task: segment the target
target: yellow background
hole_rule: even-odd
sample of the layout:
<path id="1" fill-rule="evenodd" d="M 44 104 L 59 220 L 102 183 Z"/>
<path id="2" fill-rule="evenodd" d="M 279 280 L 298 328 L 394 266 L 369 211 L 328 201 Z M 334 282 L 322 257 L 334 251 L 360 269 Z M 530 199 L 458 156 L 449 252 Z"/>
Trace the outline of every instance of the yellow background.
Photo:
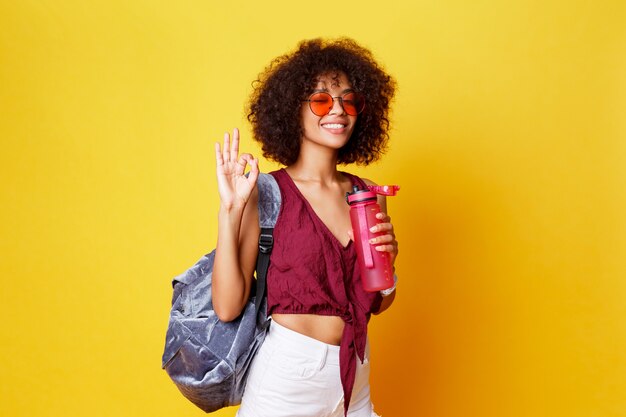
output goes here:
<path id="1" fill-rule="evenodd" d="M 350 36 L 367 46 L 399 82 L 390 150 L 382 162 L 364 169 L 346 168 L 380 183 L 401 183 L 403 191 L 388 203 L 400 244 L 398 297 L 392 309 L 371 321 L 373 402 L 382 416 L 476 417 L 618 417 L 626 412 L 626 1 L 345 1 L 341 2 L 137 1 L 1 1 L 0 12 L 0 133 L 2 325 L 0 344 L 0 416 L 204 416 L 180 395 L 160 366 L 171 293 L 170 280 L 215 246 L 217 202 L 212 143 L 236 125 L 242 129 L 245 150 L 259 154 L 242 111 L 254 78 L 272 58 L 294 48 L 299 40 L 319 36 Z M 234 407 L 214 415 L 234 416 Z M 277 167 L 262 160 L 264 172 Z"/>

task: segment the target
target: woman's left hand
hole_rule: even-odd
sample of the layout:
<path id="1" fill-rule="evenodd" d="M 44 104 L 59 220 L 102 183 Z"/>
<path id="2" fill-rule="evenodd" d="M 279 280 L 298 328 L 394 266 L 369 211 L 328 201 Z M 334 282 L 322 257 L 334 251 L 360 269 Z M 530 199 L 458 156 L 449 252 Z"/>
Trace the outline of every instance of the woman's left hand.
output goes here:
<path id="1" fill-rule="evenodd" d="M 380 251 L 389 252 L 390 254 L 392 265 L 393 265 L 398 254 L 398 243 L 396 240 L 393 226 L 391 222 L 391 217 L 384 212 L 380 212 L 376 216 L 380 223 L 370 228 L 370 231 L 374 233 L 384 232 L 385 234 L 378 236 L 375 238 L 370 239 L 369 243 L 374 245 L 375 250 Z"/>

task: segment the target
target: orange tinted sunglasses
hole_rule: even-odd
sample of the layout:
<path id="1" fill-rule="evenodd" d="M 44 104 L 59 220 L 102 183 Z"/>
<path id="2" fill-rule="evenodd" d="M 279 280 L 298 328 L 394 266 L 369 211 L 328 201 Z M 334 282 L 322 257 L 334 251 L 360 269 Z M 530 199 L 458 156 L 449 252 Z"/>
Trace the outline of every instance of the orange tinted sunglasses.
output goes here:
<path id="1" fill-rule="evenodd" d="M 303 101 L 309 102 L 309 107 L 314 114 L 318 116 L 324 116 L 330 112 L 334 104 L 335 99 L 338 99 L 343 109 L 348 115 L 355 116 L 362 112 L 365 107 L 365 99 L 363 95 L 355 92 L 347 92 L 340 96 L 334 97 L 330 94 L 326 92 L 314 92 L 308 99 Z"/>

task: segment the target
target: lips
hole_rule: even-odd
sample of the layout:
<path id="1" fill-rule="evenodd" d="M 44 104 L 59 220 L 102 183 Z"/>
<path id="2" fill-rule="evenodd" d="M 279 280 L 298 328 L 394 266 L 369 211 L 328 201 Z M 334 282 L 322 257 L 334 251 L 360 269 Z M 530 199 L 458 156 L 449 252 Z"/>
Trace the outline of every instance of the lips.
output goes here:
<path id="1" fill-rule="evenodd" d="M 333 135 L 342 135 L 346 133 L 347 131 L 347 124 L 341 123 L 325 123 L 321 124 L 321 126 L 325 131 Z"/>
<path id="2" fill-rule="evenodd" d="M 347 126 L 346 124 L 338 123 L 325 123 L 321 126 L 324 127 L 328 129 L 341 129 L 346 127 Z"/>

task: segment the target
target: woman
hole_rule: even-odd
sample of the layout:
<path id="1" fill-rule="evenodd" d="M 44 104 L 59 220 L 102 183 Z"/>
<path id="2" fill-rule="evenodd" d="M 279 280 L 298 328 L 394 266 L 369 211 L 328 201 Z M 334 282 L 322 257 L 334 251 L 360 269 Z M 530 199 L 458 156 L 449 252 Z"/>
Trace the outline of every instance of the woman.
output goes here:
<path id="1" fill-rule="evenodd" d="M 282 203 L 274 234 L 274 247 L 267 276 L 268 314 L 273 319 L 266 338 L 252 364 L 238 417 L 321 416 L 375 416 L 369 393 L 369 357 L 367 339 L 367 324 L 371 313 L 377 314 L 388 308 L 395 296 L 395 288 L 382 294 L 365 292 L 362 287 L 345 196 L 356 184 L 362 188 L 375 183 L 338 170 L 337 164 L 356 163 L 366 165 L 380 158 L 388 139 L 388 110 L 396 85 L 374 60 L 370 52 L 348 38 L 331 41 L 316 39 L 301 43 L 296 51 L 275 59 L 256 82 L 250 102 L 248 118 L 265 156 L 286 166 L 272 173 L 281 189 Z M 213 273 L 213 303 L 216 314 L 223 321 L 233 320 L 240 314 L 249 296 L 257 254 L 259 234 L 256 181 L 259 173 L 259 161 L 250 154 L 239 154 L 239 131 L 235 129 L 232 136 L 225 134 L 222 148 L 218 142 L 215 147 L 220 206 L 217 251 Z M 376 231 L 386 232 L 370 242 L 376 250 L 389 252 L 393 263 L 399 252 L 390 218 L 386 213 L 386 200 L 382 195 L 378 201 L 382 209 Z M 243 173 L 249 164 L 251 172 L 247 178 Z"/>

